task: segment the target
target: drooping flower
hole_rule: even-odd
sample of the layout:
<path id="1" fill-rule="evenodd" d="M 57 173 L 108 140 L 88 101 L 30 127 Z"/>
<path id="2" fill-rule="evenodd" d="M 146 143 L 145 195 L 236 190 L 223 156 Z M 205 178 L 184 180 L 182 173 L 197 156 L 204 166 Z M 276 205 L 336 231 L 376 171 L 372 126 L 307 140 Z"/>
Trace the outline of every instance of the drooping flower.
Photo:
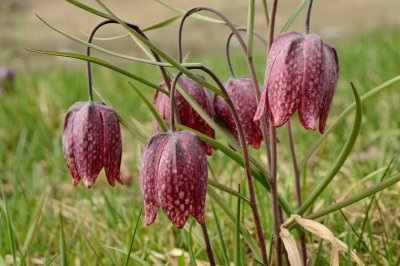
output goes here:
<path id="1" fill-rule="evenodd" d="M 70 107 L 65 118 L 63 134 L 63 149 L 65 158 L 70 172 L 73 178 L 73 184 L 76 185 L 82 179 L 86 187 L 90 188 L 93 184 L 102 168 L 104 167 L 108 182 L 113 187 L 116 179 L 121 185 L 120 175 L 120 169 L 122 149 L 120 128 L 118 116 L 112 108 L 108 107 L 101 103 L 90 102 L 78 102 Z"/>
<path id="2" fill-rule="evenodd" d="M 211 127 L 190 105 L 177 90 L 175 93 L 175 100 L 179 117 L 181 124 L 205 134 L 212 138 L 216 137 L 214 131 Z M 179 83 L 185 88 L 188 93 L 203 109 L 211 118 L 214 118 L 214 109 L 211 95 L 209 91 L 191 79 L 183 75 L 179 79 Z M 153 102 L 155 108 L 164 120 L 170 120 L 170 110 L 169 97 L 163 93 L 157 91 L 154 97 Z M 211 155 L 212 151 L 212 146 L 203 142 L 201 143 L 207 155 Z M 155 121 L 153 121 L 154 127 L 156 132 L 160 132 L 158 125 Z M 160 86 L 165 89 L 168 89 L 164 81 Z"/>
<path id="3" fill-rule="evenodd" d="M 275 40 L 270 50 L 264 82 L 264 91 L 254 119 L 259 120 L 266 107 L 273 125 L 278 127 L 286 123 L 297 109 L 300 121 L 304 128 L 311 130 L 316 130 L 316 120 L 319 119 L 319 130 L 321 134 L 324 132 L 327 118 L 338 78 L 339 67 L 338 62 L 338 58 L 335 49 L 324 43 L 318 35 L 314 34 L 303 34 L 295 32 L 287 32 L 278 36 Z"/>
<path id="4" fill-rule="evenodd" d="M 259 148 L 262 138 L 259 121 L 253 121 L 253 118 L 257 109 L 257 104 L 251 78 L 249 77 L 243 77 L 238 79 L 232 78 L 225 84 L 226 90 L 230 97 L 236 110 L 245 135 L 246 143 L 253 146 L 255 148 Z M 237 129 L 227 103 L 219 96 L 215 94 L 214 101 L 215 113 L 233 134 L 238 140 L 238 134 Z"/>
<path id="5" fill-rule="evenodd" d="M 188 131 L 174 132 L 169 131 L 168 133 L 158 133 L 147 142 L 142 153 L 140 178 L 141 180 L 141 192 L 144 199 L 145 219 L 146 226 L 154 222 L 157 214 L 158 208 L 161 207 L 167 216 L 176 227 L 182 228 L 185 224 L 190 214 L 201 224 L 204 224 L 204 209 L 208 176 L 206 156 L 202 147 L 200 140 L 192 133 Z"/>

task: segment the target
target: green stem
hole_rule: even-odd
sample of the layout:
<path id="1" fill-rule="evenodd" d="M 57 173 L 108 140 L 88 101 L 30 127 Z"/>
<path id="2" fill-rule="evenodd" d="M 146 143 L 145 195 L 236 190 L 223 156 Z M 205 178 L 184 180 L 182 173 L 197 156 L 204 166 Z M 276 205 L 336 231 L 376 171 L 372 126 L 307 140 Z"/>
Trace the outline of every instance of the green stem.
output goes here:
<path id="1" fill-rule="evenodd" d="M 269 21 L 268 7 L 267 0 L 262 0 L 264 15 L 265 15 L 266 25 L 268 29 L 269 27 L 269 25 L 270 21 L 269 23 L 270 19 Z"/>
<path id="2" fill-rule="evenodd" d="M 249 0 L 248 5 L 248 11 L 247 30 L 247 57 L 250 57 L 250 59 L 253 55 L 253 42 L 254 22 L 254 5 L 255 0 Z"/>
<path id="3" fill-rule="evenodd" d="M 382 190 L 386 188 L 395 184 L 400 181 L 400 173 L 391 176 L 363 191 L 342 201 L 332 205 L 324 209 L 318 211 L 305 217 L 308 219 L 316 219 L 322 217 L 326 215 L 334 212 L 343 208 L 359 201 L 373 195 Z"/>
<path id="4" fill-rule="evenodd" d="M 356 105 L 356 115 L 354 121 L 354 125 L 351 132 L 349 139 L 348 139 L 333 166 L 330 172 L 317 186 L 303 203 L 301 207 L 297 209 L 296 213 L 300 215 L 304 214 L 307 209 L 311 206 L 318 197 L 325 189 L 329 185 L 348 157 L 351 151 L 354 146 L 356 140 L 360 129 L 362 118 L 362 108 L 360 99 L 356 89 L 352 83 L 350 83 L 355 97 Z"/>

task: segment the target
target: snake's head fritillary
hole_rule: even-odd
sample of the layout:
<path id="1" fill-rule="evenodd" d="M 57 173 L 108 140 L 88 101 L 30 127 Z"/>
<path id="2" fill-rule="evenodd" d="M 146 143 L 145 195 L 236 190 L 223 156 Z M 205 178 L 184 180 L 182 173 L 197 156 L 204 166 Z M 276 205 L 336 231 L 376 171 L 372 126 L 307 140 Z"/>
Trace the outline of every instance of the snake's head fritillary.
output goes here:
<path id="1" fill-rule="evenodd" d="M 236 110 L 245 135 L 246 143 L 253 146 L 255 148 L 259 148 L 262 140 L 262 135 L 259 121 L 253 121 L 253 118 L 257 109 L 257 104 L 254 90 L 251 78 L 249 77 L 243 77 L 241 78 L 232 78 L 225 84 L 226 90 L 229 95 Z M 223 98 L 215 94 L 214 103 L 215 113 L 220 119 L 234 135 L 238 140 L 238 134 L 237 129 L 227 103 L 223 99 Z"/>
<path id="2" fill-rule="evenodd" d="M 70 107 L 65 118 L 63 134 L 63 149 L 65 158 L 70 172 L 73 178 L 73 184 L 75 185 L 79 183 L 82 178 L 85 186 L 89 188 L 93 185 L 100 171 L 104 167 L 107 178 L 110 185 L 114 186 L 116 180 L 121 183 L 120 176 L 120 169 L 122 149 L 120 128 L 118 116 L 112 108 L 108 107 L 101 103 L 95 103 L 91 102 L 79 102 Z"/>
<path id="3" fill-rule="evenodd" d="M 189 131 L 158 133 L 147 142 L 142 153 L 140 177 L 141 181 L 141 192 L 144 199 L 145 219 L 146 226 L 154 222 L 160 206 L 167 216 L 176 227 L 181 228 L 184 226 L 189 216 L 192 215 L 200 224 L 204 224 L 204 209 L 207 185 L 208 174 L 206 156 L 200 141 L 194 134 Z"/>
<path id="4" fill-rule="evenodd" d="M 180 123 L 188 127 L 196 130 L 212 138 L 216 137 L 214 131 L 211 127 L 190 105 L 177 90 L 175 93 L 175 100 Z M 214 109 L 211 95 L 209 91 L 191 79 L 183 75 L 179 79 L 179 83 L 188 93 L 203 109 L 211 118 L 214 118 Z M 170 110 L 169 97 L 161 92 L 157 91 L 153 99 L 153 103 L 157 111 L 164 120 L 170 120 Z M 203 142 L 201 143 L 207 155 L 212 155 L 212 146 Z M 160 132 L 160 130 L 155 120 L 153 122 L 156 132 Z M 163 81 L 160 86 L 165 89 L 167 89 L 167 87 Z"/>
<path id="5" fill-rule="evenodd" d="M 266 107 L 273 125 L 278 127 L 286 123 L 297 109 L 300 121 L 304 128 L 311 130 L 315 130 L 317 121 L 319 118 L 319 130 L 322 135 L 324 131 L 333 95 L 337 84 L 339 68 L 338 59 L 335 49 L 324 43 L 318 35 L 314 34 L 303 34 L 295 32 L 287 32 L 278 36 L 273 43 L 269 53 L 267 67 L 265 74 L 263 94 L 254 119 L 259 120 Z"/>

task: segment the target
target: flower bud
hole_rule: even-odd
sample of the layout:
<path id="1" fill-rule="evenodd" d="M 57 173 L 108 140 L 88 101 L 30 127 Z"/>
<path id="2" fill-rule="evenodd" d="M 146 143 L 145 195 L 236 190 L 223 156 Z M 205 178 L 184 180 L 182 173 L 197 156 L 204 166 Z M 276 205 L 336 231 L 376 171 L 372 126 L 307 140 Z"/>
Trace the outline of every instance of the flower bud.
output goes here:
<path id="1" fill-rule="evenodd" d="M 190 214 L 201 224 L 204 224 L 204 209 L 207 185 L 208 174 L 206 157 L 200 141 L 194 134 L 188 131 L 158 133 L 149 140 L 145 146 L 142 155 L 140 176 L 141 182 L 141 192 L 144 199 L 145 219 L 146 226 L 154 222 L 157 214 L 158 208 L 161 207 L 167 216 L 176 227 L 182 228 L 185 224 Z"/>
<path id="2" fill-rule="evenodd" d="M 255 96 L 251 78 L 247 77 L 243 77 L 239 79 L 232 78 L 225 84 L 226 90 L 229 95 L 236 110 L 245 135 L 246 144 L 251 145 L 255 148 L 259 148 L 262 138 L 259 121 L 253 121 L 253 118 L 257 109 L 257 104 Z M 215 113 L 234 135 L 238 140 L 238 134 L 236 126 L 227 103 L 219 96 L 215 94 L 214 101 Z"/>
<path id="3" fill-rule="evenodd" d="M 335 49 L 324 43 L 318 35 L 314 34 L 303 34 L 295 32 L 288 32 L 280 35 L 276 38 L 270 50 L 265 77 L 263 94 L 254 119 L 259 119 L 264 111 L 264 108 L 268 107 L 268 113 L 273 125 L 278 127 L 286 123 L 297 109 L 300 121 L 304 128 L 311 130 L 316 130 L 316 120 L 319 119 L 319 130 L 321 134 L 324 132 L 327 118 L 338 78 L 339 67 L 338 64 L 338 58 Z"/>
<path id="4" fill-rule="evenodd" d="M 86 187 L 90 188 L 93 184 L 102 168 L 104 167 L 107 178 L 110 185 L 114 186 L 116 180 L 121 183 L 120 176 L 120 169 L 122 149 L 120 128 L 118 116 L 112 108 L 108 107 L 101 103 L 95 103 L 91 102 L 79 102 L 70 107 L 68 111 L 64 122 L 63 139 L 63 149 L 65 158 L 70 172 L 73 178 L 73 184 L 76 185 L 82 179 Z"/>
<path id="5" fill-rule="evenodd" d="M 211 127 L 190 105 L 177 90 L 175 93 L 175 100 L 179 119 L 181 124 L 198 131 L 212 138 L 216 137 L 214 131 Z M 203 109 L 210 117 L 214 119 L 214 109 L 211 95 L 209 91 L 191 79 L 183 75 L 179 79 L 179 83 L 185 88 L 187 92 Z M 169 97 L 161 92 L 157 91 L 154 97 L 153 102 L 155 108 L 164 120 L 170 120 L 170 108 Z M 212 151 L 212 146 L 203 142 L 201 143 L 207 155 L 211 155 Z M 156 132 L 160 132 L 158 125 L 155 121 L 153 121 L 154 127 Z M 168 89 L 164 81 L 160 86 L 165 89 Z"/>

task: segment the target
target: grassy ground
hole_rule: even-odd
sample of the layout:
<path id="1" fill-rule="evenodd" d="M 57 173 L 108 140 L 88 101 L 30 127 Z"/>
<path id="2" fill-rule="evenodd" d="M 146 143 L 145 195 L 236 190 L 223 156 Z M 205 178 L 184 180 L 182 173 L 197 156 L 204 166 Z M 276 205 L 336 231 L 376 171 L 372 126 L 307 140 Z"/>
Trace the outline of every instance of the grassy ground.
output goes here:
<path id="1" fill-rule="evenodd" d="M 7 211 L 0 211 L 0 264 L 11 264 L 13 249 L 20 264 L 25 260 L 29 265 L 60 264 L 66 259 L 72 265 L 120 265 L 124 263 L 137 219 L 143 204 L 139 190 L 138 167 L 143 138 L 151 135 L 152 130 L 150 114 L 134 92 L 129 87 L 125 78 L 98 67 L 94 68 L 94 84 L 98 91 L 132 126 L 139 125 L 143 129 L 139 135 L 123 129 L 123 161 L 122 170 L 125 177 L 132 176 L 132 184 L 111 189 L 106 183 L 104 175 L 100 176 L 94 187 L 88 191 L 81 185 L 73 187 L 62 155 L 61 140 L 63 117 L 68 107 L 75 102 L 87 99 L 85 68 L 69 68 L 62 64 L 40 69 L 35 68 L 35 62 L 28 59 L 27 71 L 18 75 L 14 89 L 0 98 L 0 184 L 4 195 L 0 202 Z M 362 131 L 352 154 L 331 185 L 315 204 L 313 210 L 319 209 L 378 182 L 392 159 L 397 157 L 400 149 L 399 84 L 365 103 Z M 342 240 L 352 245 L 367 264 L 379 263 L 389 265 L 399 264 L 400 250 L 400 210 L 398 202 L 398 184 L 378 194 L 366 218 L 366 211 L 371 199 L 365 200 L 320 219 Z M 349 80 L 354 81 L 360 93 L 365 93 L 383 82 L 400 74 L 400 55 L 397 50 L 400 39 L 400 30 L 394 29 L 346 40 L 337 45 L 340 60 L 341 74 L 328 125 L 347 106 L 353 101 Z M 188 246 L 191 246 L 200 266 L 207 261 L 199 227 L 193 221 L 181 231 L 173 228 L 161 210 L 153 226 L 145 227 L 141 218 L 133 245 L 131 265 L 187 265 L 189 261 Z M 351 115 L 344 125 L 340 127 L 328 138 L 319 151 L 309 162 L 304 181 L 303 192 L 304 198 L 324 175 L 339 152 L 349 133 L 353 119 Z M 218 151 L 208 160 L 214 173 L 210 176 L 236 190 L 238 182 L 245 188 L 243 171 Z M 279 145 L 279 185 L 282 196 L 294 205 L 293 171 L 290 164 L 285 128 L 278 130 L 281 141 Z M 217 262 L 224 266 L 225 258 L 209 196 L 207 200 L 206 217 Z M 228 259 L 233 261 L 235 234 L 235 226 L 216 204 L 215 209 L 227 248 Z M 318 137 L 317 133 L 304 132 L 296 118 L 294 123 L 298 158 L 302 159 L 308 148 Z M 271 238 L 272 221 L 268 194 L 258 193 L 258 199 L 266 240 Z M 216 54 L 200 60 L 213 69 L 224 79 L 229 78 L 224 58 Z M 125 66 L 135 73 L 157 81 L 161 78 L 155 68 L 146 66 Z M 253 235 L 254 231 L 249 207 L 244 205 L 242 222 Z M 242 259 L 250 264 L 254 262 L 248 247 L 241 241 Z M 322 255 L 317 265 L 328 264 L 330 245 L 324 245 Z M 310 255 L 317 251 L 319 239 L 307 236 Z M 264 63 L 263 54 L 256 57 L 258 76 L 262 82 Z M 224 193 L 219 194 L 236 211 L 236 198 Z M 234 61 L 238 72 L 245 74 L 241 57 L 237 56 Z M 400 170 L 399 164 L 395 161 L 386 175 L 394 174 Z M 366 246 L 359 245 L 358 235 L 365 220 L 365 227 L 362 238 Z M 149 99 L 153 90 L 138 85 Z M 262 157 L 260 151 L 250 151 Z M 258 191 L 264 191 L 256 184 Z"/>

